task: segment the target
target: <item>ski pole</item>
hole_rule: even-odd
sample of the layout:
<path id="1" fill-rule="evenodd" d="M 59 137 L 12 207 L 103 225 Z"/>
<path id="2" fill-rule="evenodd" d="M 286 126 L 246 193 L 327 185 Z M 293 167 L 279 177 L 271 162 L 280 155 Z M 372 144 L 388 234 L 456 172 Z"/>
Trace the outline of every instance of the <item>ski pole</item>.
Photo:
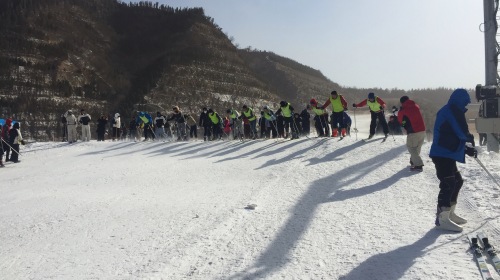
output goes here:
<path id="1" fill-rule="evenodd" d="M 493 176 L 487 169 L 481 161 L 476 157 L 473 158 L 476 160 L 476 161 L 489 176 L 495 184 L 499 187 L 500 187 L 500 184 L 498 182 Z"/>
<path id="2" fill-rule="evenodd" d="M 0 138 L 10 149 L 20 156 L 20 153 L 18 152 L 11 146 L 2 138 Z"/>
<path id="3" fill-rule="evenodd" d="M 358 140 L 357 133 L 358 132 L 356 122 L 356 106 L 354 109 L 354 124 L 355 122 L 354 131 L 356 136 L 356 140 Z"/>

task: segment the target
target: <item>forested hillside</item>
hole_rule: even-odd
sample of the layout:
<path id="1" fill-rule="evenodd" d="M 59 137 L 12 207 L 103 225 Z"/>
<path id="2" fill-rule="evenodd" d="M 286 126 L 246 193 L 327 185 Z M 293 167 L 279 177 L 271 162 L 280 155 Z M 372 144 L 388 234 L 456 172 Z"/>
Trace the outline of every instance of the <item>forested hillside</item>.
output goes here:
<path id="1" fill-rule="evenodd" d="M 253 50 L 249 48 L 238 49 L 212 18 L 205 14 L 202 8 L 190 8 L 178 9 L 145 1 L 129 4 L 114 0 L 2 0 L 0 4 L 0 118 L 11 116 L 25 124 L 24 131 L 36 139 L 55 139 L 59 137 L 59 115 L 69 109 L 78 110 L 84 107 L 96 120 L 100 114 L 121 113 L 123 118 L 129 118 L 135 110 L 169 113 L 172 106 L 178 106 L 187 113 L 198 114 L 202 106 L 209 106 L 220 112 L 230 107 L 240 108 L 244 103 L 260 109 L 263 105 L 272 105 L 284 99 L 290 101 L 298 109 L 302 110 L 312 96 L 325 101 L 330 91 L 334 89 L 345 95 L 350 103 L 365 98 L 368 91 L 373 91 L 397 105 L 400 95 L 441 97 L 444 101 L 450 93 L 450 89 L 403 91 L 393 90 L 344 88 L 327 78 L 319 71 L 293 60 L 268 51 Z"/>

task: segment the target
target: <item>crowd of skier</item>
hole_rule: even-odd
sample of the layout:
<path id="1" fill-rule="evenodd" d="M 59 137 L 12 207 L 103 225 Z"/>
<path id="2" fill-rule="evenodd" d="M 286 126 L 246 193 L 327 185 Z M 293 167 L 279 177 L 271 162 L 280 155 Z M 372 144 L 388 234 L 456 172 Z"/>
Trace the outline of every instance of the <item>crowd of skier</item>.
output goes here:
<path id="1" fill-rule="evenodd" d="M 321 104 L 314 97 L 300 113 L 287 101 L 281 101 L 275 111 L 266 105 L 262 108 L 259 115 L 249 105 L 243 105 L 240 112 L 234 108 L 227 109 L 224 114 L 220 114 L 212 109 L 204 107 L 196 120 L 193 116 L 184 113 L 175 105 L 168 116 L 158 112 L 154 118 L 148 112 L 138 112 L 127 122 L 123 122 L 119 113 L 115 113 L 112 117 L 101 115 L 96 122 L 97 141 L 105 141 L 106 135 L 114 141 L 126 139 L 139 140 L 141 132 L 145 140 L 163 140 L 186 141 L 191 138 L 198 138 L 198 128 L 202 128 L 204 141 L 227 139 L 241 140 L 263 138 L 285 138 L 296 139 L 303 136 L 308 137 L 310 133 L 311 115 L 318 137 L 337 137 L 341 139 L 350 134 L 352 120 L 348 113 L 348 104 L 344 96 L 333 90 L 327 100 Z M 465 163 L 465 155 L 477 157 L 474 138 L 469 131 L 465 117 L 466 107 L 471 101 L 468 92 L 463 89 L 457 89 L 452 93 L 448 102 L 437 114 L 435 123 L 430 156 L 435 166 L 437 176 L 440 181 L 435 225 L 440 228 L 455 231 L 462 231 L 462 225 L 467 221 L 455 213 L 458 195 L 463 185 L 463 180 L 455 162 Z M 400 97 L 400 109 L 394 107 L 388 123 L 385 116 L 386 104 L 381 98 L 370 92 L 365 100 L 352 104 L 353 109 L 368 106 L 371 116 L 368 140 L 374 136 L 378 126 L 386 139 L 391 129 L 393 134 L 401 134 L 401 128 L 405 129 L 407 137 L 406 145 L 410 155 L 410 171 L 422 171 L 424 164 L 420 154 L 425 138 L 426 129 L 419 106 L 407 96 Z M 0 167 L 4 166 L 2 159 L 6 155 L 6 161 L 19 162 L 19 145 L 25 144 L 18 123 L 8 118 L 1 129 L 1 146 Z M 63 124 L 63 140 L 72 143 L 77 141 L 77 126 L 81 125 L 81 141 L 91 141 L 91 116 L 82 109 L 78 118 L 70 109 L 60 117 Z"/>

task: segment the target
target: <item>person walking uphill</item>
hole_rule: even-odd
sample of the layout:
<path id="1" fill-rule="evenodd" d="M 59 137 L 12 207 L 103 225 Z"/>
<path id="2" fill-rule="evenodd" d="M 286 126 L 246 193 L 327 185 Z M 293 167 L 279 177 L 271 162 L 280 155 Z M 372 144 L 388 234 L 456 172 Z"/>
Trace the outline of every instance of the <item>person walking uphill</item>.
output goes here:
<path id="1" fill-rule="evenodd" d="M 332 91 L 329 98 L 322 107 L 322 109 L 326 109 L 330 104 L 332 107 L 331 121 L 332 129 L 332 137 L 338 137 L 338 130 L 340 127 L 341 133 L 341 137 L 345 137 L 347 133 L 343 118 L 344 116 L 344 111 L 347 110 L 347 103 L 343 96 L 338 94 L 336 91 Z"/>
<path id="2" fill-rule="evenodd" d="M 458 195 L 462 187 L 464 182 L 460 173 L 457 168 L 456 162 L 465 163 L 465 155 L 476 157 L 477 153 L 476 148 L 464 145 L 468 142 L 475 146 L 474 139 L 469 131 L 465 116 L 466 107 L 471 101 L 469 94 L 465 89 L 456 89 L 451 95 L 447 104 L 438 111 L 434 127 L 434 131 L 433 142 L 430 151 L 430 156 L 435 166 L 437 176 L 440 182 L 439 187 L 438 201 L 435 224 L 439 229 L 461 232 L 463 229 L 461 225 L 466 223 L 466 220 L 458 216 L 455 212 Z"/>
<path id="3" fill-rule="evenodd" d="M 421 149 L 425 139 L 426 134 L 425 133 L 426 129 L 422 115 L 420 111 L 420 107 L 412 100 L 410 100 L 408 96 L 404 96 L 400 98 L 401 108 L 398 114 L 398 123 L 402 124 L 403 128 L 406 130 L 407 134 L 406 146 L 410 154 L 410 165 L 411 163 L 410 171 L 422 171 L 424 165 L 421 157 L 420 156 Z"/>
<path id="4" fill-rule="evenodd" d="M 389 132 L 387 123 L 385 117 L 384 113 L 384 109 L 386 105 L 384 101 L 380 97 L 376 96 L 373 92 L 368 93 L 368 98 L 357 104 L 355 102 L 353 105 L 354 108 L 363 107 L 366 105 L 368 105 L 371 114 L 370 133 L 368 139 L 370 139 L 374 136 L 377 125 L 377 118 L 382 126 L 385 137 L 387 137 Z"/>

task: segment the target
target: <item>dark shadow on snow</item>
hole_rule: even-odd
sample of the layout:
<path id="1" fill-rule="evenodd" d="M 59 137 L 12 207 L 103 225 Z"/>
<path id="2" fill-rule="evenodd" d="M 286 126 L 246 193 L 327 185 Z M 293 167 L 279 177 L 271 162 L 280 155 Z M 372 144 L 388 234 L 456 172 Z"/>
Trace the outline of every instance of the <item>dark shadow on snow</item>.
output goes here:
<path id="1" fill-rule="evenodd" d="M 269 246 L 261 255 L 253 266 L 249 268 L 245 271 L 231 276 L 227 279 L 256 279 L 263 278 L 284 266 L 289 262 L 288 256 L 309 226 L 319 205 L 332 202 L 331 194 L 340 188 L 360 180 L 365 176 L 374 172 L 387 161 L 386 159 L 396 157 L 406 151 L 406 146 L 403 145 L 387 151 L 354 166 L 350 166 L 336 172 L 327 177 L 312 182 L 308 190 L 297 202 L 291 212 L 293 213 L 292 217 L 288 219 Z M 344 178 L 346 174 L 351 174 L 350 179 L 342 181 L 338 178 Z M 297 153 L 278 161 L 283 162 L 294 157 Z M 364 192 L 369 195 L 370 191 L 368 187 Z M 395 177 L 386 182 L 386 184 L 390 181 L 397 181 Z"/>

